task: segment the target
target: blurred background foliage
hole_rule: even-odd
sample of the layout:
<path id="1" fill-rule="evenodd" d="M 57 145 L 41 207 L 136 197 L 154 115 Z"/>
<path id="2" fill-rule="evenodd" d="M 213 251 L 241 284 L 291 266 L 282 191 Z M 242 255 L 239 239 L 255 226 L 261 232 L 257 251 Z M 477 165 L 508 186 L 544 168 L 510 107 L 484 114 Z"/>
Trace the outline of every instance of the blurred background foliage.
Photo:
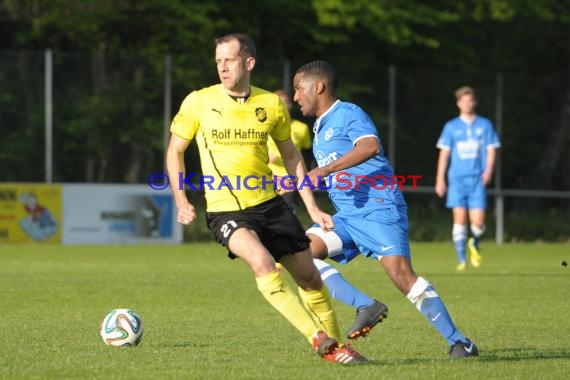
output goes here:
<path id="1" fill-rule="evenodd" d="M 504 116 L 502 143 L 503 188 L 570 190 L 570 20 L 569 0 L 436 0 L 432 1 L 354 0 L 279 0 L 187 1 L 181 0 L 0 0 L 0 177 L 4 181 L 43 181 L 43 119 L 43 50 L 50 47 L 54 53 L 54 180 L 61 182 L 85 182 L 145 183 L 148 175 L 163 168 L 162 138 L 165 55 L 173 56 L 173 115 L 188 92 L 218 81 L 213 62 L 214 37 L 237 30 L 252 35 L 258 47 L 258 63 L 252 79 L 255 85 L 272 90 L 283 86 L 283 66 L 289 61 L 293 71 L 307 61 L 324 58 L 334 64 L 340 75 L 339 97 L 360 104 L 375 120 L 387 150 L 397 148 L 396 168 L 399 173 L 424 175 L 420 185 L 431 186 L 434 181 L 436 156 L 435 143 L 445 121 L 457 114 L 452 91 L 463 84 L 473 85 L 479 92 L 481 114 L 494 119 L 497 73 L 504 74 Z M 506 204 L 514 221 L 530 212 L 542 212 L 549 223 L 568 223 L 568 201 L 516 199 Z M 387 145 L 386 132 L 388 101 L 388 66 L 397 67 L 397 135 L 395 148 Z M 425 194 L 407 197 L 421 218 L 443 212 L 441 201 Z M 188 170 L 200 171 L 194 146 L 187 156 Z M 421 238 L 435 235 L 425 223 Z M 439 214 L 437 221 L 450 222 Z"/>

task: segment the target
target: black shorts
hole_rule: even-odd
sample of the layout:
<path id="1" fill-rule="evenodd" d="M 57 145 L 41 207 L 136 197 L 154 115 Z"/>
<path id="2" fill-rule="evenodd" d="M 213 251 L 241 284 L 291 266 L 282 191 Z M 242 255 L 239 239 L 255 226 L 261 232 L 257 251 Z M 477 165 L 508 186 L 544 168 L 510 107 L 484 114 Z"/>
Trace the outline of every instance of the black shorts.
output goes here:
<path id="1" fill-rule="evenodd" d="M 309 248 L 310 242 L 300 222 L 280 196 L 240 211 L 220 212 L 207 212 L 207 221 L 208 227 L 213 234 L 216 241 L 227 247 L 230 238 L 237 229 L 244 228 L 255 231 L 264 245 L 277 262 L 285 255 L 299 252 Z M 236 258 L 235 254 L 228 252 L 230 258 Z"/>

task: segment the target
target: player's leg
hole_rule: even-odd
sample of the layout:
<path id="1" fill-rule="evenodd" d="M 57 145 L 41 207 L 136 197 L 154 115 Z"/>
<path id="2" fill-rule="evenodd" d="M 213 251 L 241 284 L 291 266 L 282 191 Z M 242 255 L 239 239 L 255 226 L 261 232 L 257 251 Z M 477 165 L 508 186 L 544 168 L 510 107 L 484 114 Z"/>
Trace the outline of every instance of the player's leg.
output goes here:
<path id="1" fill-rule="evenodd" d="M 386 273 L 393 283 L 416 307 L 446 340 L 453 350 L 457 347 L 467 346 L 468 350 L 472 353 L 471 342 L 461 334 L 454 324 L 446 308 L 438 294 L 430 283 L 425 279 L 416 275 L 413 270 L 410 259 L 410 251 L 407 231 L 408 227 L 407 208 L 404 204 L 395 206 L 383 208 L 363 218 L 347 223 L 347 228 L 364 254 L 370 257 L 379 259 Z"/>
<path id="2" fill-rule="evenodd" d="M 360 253 L 355 246 L 349 247 L 349 243 L 343 245 L 342 235 L 342 222 L 338 219 L 334 219 L 335 225 L 335 231 L 323 231 L 322 228 L 316 225 L 310 228 L 306 231 L 307 235 L 311 241 L 310 248 L 314 262 L 330 292 L 332 297 L 350 306 L 358 309 L 367 307 L 373 305 L 375 300 L 359 290 L 347 281 L 336 268 L 324 261 L 328 257 L 336 256 L 337 260 L 345 263 Z M 342 255 L 342 259 L 338 257 Z"/>
<path id="3" fill-rule="evenodd" d="M 312 318 L 301 304 L 295 294 L 283 281 L 281 277 L 275 268 L 275 262 L 273 258 L 261 242 L 258 236 L 254 231 L 244 228 L 239 228 L 233 232 L 229 238 L 228 247 L 232 253 L 246 262 L 254 273 L 258 288 L 266 300 L 299 330 L 311 343 L 316 332 L 319 330 Z"/>
<path id="4" fill-rule="evenodd" d="M 332 308 L 328 290 L 324 287 L 318 271 L 313 264 L 309 249 L 310 243 L 301 224 L 287 204 L 280 197 L 263 208 L 263 223 L 261 237 L 261 241 L 274 258 L 282 264 L 289 272 L 298 285 L 298 289 L 303 305 L 314 320 L 323 327 L 328 334 L 335 338 L 339 339 L 338 324 Z"/>
<path id="5" fill-rule="evenodd" d="M 462 271 L 466 269 L 466 246 L 468 234 L 467 224 L 468 188 L 466 188 L 464 178 L 460 177 L 458 178 L 449 178 L 448 183 L 448 190 L 447 194 L 446 207 L 452 209 L 453 226 L 452 229 L 452 239 L 455 249 L 458 261 L 457 270 Z"/>
<path id="6" fill-rule="evenodd" d="M 333 310 L 327 288 L 323 284 L 320 275 L 314 264 L 309 248 L 309 240 L 299 221 L 282 199 L 278 199 L 274 204 L 270 205 L 264 214 L 263 234 L 261 238 L 264 245 L 271 252 L 272 256 L 282 263 L 292 276 L 298 285 L 299 294 L 306 309 L 313 318 L 317 326 L 322 326 L 331 337 L 321 341 L 320 337 L 325 333 L 318 333 L 316 339 L 313 339 L 313 346 L 325 360 L 344 364 L 355 363 L 363 363 L 368 361 L 348 345 L 327 345 L 330 340 L 336 342 L 340 335 L 336 315 Z M 321 347 L 323 343 L 327 348 L 324 353 Z"/>
<path id="7" fill-rule="evenodd" d="M 471 232 L 475 240 L 475 244 L 478 245 L 480 239 L 484 233 L 486 228 L 485 223 L 485 209 L 475 209 L 471 208 L 473 209 L 469 209 L 469 216 L 470 226 Z"/>
<path id="8" fill-rule="evenodd" d="M 458 263 L 457 270 L 462 271 L 466 269 L 466 246 L 468 234 L 467 227 L 467 209 L 463 207 L 455 207 L 452 209 L 453 217 L 453 221 L 452 238 L 454 245 L 457 257 Z"/>
<path id="9" fill-rule="evenodd" d="M 285 255 L 279 260 L 289 272 L 299 287 L 298 291 L 304 306 L 319 327 L 328 333 L 328 335 L 336 339 L 341 339 L 338 323 L 336 316 L 332 308 L 331 302 L 327 288 L 324 286 L 319 273 L 313 264 L 309 249 L 290 255 Z"/>
<path id="10" fill-rule="evenodd" d="M 393 256 L 385 256 L 381 258 L 381 264 L 394 285 L 406 296 L 446 340 L 451 347 L 458 342 L 469 342 L 459 331 L 454 324 L 443 302 L 431 284 L 425 278 L 417 276 L 414 272 L 408 257 L 395 255 Z"/>
<path id="11" fill-rule="evenodd" d="M 299 286 L 299 293 L 305 307 L 312 316 L 317 326 L 322 327 L 328 334 L 328 336 L 320 331 L 313 339 L 313 346 L 324 360 L 334 362 L 338 362 L 344 364 L 353 364 L 366 363 L 367 359 L 354 350 L 347 344 L 339 344 L 340 337 L 340 333 L 336 316 L 333 310 L 328 292 L 321 279 L 318 271 L 313 264 L 312 258 L 309 249 L 292 254 L 281 256 L 280 261 L 289 272 Z"/>
<path id="12" fill-rule="evenodd" d="M 479 250 L 479 241 L 485 231 L 485 220 L 486 198 L 486 189 L 481 178 L 479 176 L 472 178 L 472 186 L 468 198 L 469 213 L 470 227 L 473 237 L 468 240 L 468 245 L 470 260 L 471 264 L 475 267 L 479 266 L 482 259 Z"/>
<path id="13" fill-rule="evenodd" d="M 305 335 L 313 347 L 322 358 L 328 361 L 344 364 L 357 363 L 363 363 L 368 360 L 348 346 L 340 346 L 337 339 L 330 337 L 320 329 L 292 291 L 283 281 L 280 275 L 276 270 L 273 258 L 261 242 L 256 232 L 243 228 L 235 229 L 229 239 L 228 247 L 233 254 L 242 259 L 249 265 L 256 277 L 258 288 L 268 302 L 296 327 L 301 333 Z M 297 256 L 295 260 L 285 260 L 284 265 L 292 269 L 292 273 L 296 274 L 307 289 L 307 293 L 313 295 L 312 288 L 320 285 L 322 294 L 323 286 L 317 271 L 312 264 L 310 253 L 307 249 L 304 254 L 288 255 L 292 257 Z M 321 310 L 326 309 L 329 321 L 321 321 L 330 328 L 330 318 L 336 323 L 335 315 L 330 305 L 330 300 L 315 297 L 311 300 Z M 306 267 L 314 267 L 312 274 L 310 269 L 303 273 L 299 270 L 298 266 L 303 261 Z M 291 264 L 298 261 L 299 264 Z"/>
<path id="14" fill-rule="evenodd" d="M 478 268 L 482 260 L 479 250 L 479 243 L 480 239 L 485 231 L 485 226 L 484 222 L 485 214 L 485 209 L 470 209 L 469 212 L 470 227 L 473 237 L 469 239 L 467 245 L 469 252 L 470 261 L 473 267 Z"/>
<path id="15" fill-rule="evenodd" d="M 478 353 L 476 346 L 459 331 L 455 325 L 448 311 L 439 295 L 434 288 L 425 278 L 417 276 L 412 269 L 411 263 L 407 257 L 401 256 L 385 256 L 380 260 L 386 272 L 392 281 L 396 286 L 412 303 L 425 317 L 430 324 L 434 327 L 447 342 L 450 347 L 450 356 L 457 357 L 476 356 Z"/>
<path id="16" fill-rule="evenodd" d="M 381 302 L 370 297 L 355 287 L 344 278 L 337 269 L 323 260 L 328 257 L 340 262 L 345 263 L 360 254 L 357 248 L 349 241 L 349 237 L 343 229 L 343 222 L 335 217 L 335 231 L 324 232 L 320 227 L 314 226 L 308 230 L 307 234 L 311 240 L 311 251 L 315 265 L 319 271 L 322 278 L 331 293 L 332 297 L 356 309 L 356 317 L 354 322 L 347 332 L 347 338 L 352 339 L 367 335 L 373 327 L 387 317 L 388 307 Z"/>

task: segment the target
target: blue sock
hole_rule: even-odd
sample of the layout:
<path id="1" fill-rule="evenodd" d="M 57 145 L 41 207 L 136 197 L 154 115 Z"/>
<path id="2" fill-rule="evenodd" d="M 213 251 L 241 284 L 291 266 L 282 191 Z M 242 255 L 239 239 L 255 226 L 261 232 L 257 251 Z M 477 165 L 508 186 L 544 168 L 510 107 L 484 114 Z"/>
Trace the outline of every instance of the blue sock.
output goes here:
<path id="1" fill-rule="evenodd" d="M 460 263 L 466 263 L 466 252 L 467 230 L 467 226 L 465 225 L 453 224 L 452 237 L 454 244 L 459 264 Z"/>
<path id="2" fill-rule="evenodd" d="M 343 278 L 343 277 L 334 267 L 319 259 L 314 259 L 315 265 L 319 271 L 324 282 L 327 287 L 332 298 L 340 301 L 348 305 L 356 308 L 360 308 L 372 305 L 374 303 L 374 299 L 368 296 L 357 289 L 351 284 Z"/>
<path id="3" fill-rule="evenodd" d="M 465 263 L 466 261 L 466 247 L 465 249 L 466 241 L 464 240 L 459 240 L 454 242 L 457 258 L 459 263 Z"/>
<path id="4" fill-rule="evenodd" d="M 438 294 L 428 281 L 421 277 L 419 277 L 407 296 L 410 300 L 440 334 L 448 342 L 449 346 L 453 346 L 456 342 L 461 341 L 467 343 L 468 341 L 459 331 L 454 324 L 446 308 Z"/>

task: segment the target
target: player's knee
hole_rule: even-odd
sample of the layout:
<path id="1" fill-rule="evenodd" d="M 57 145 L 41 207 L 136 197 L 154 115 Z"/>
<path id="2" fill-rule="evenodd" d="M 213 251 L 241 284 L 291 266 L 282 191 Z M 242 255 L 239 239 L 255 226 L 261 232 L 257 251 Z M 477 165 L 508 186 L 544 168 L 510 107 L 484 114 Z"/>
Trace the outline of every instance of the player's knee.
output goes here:
<path id="1" fill-rule="evenodd" d="M 309 233 L 310 229 L 307 231 L 307 235 L 311 241 L 310 245 L 310 249 L 312 257 L 316 259 L 324 259 L 327 257 L 328 253 L 327 247 L 324 241 L 318 236 L 314 234 Z"/>
<path id="2" fill-rule="evenodd" d="M 486 227 L 484 224 L 478 224 L 472 223 L 470 226 L 471 231 L 474 237 L 475 236 L 477 238 L 481 237 L 484 234 Z"/>
<path id="3" fill-rule="evenodd" d="M 267 261 L 261 261 L 257 262 L 250 262 L 249 265 L 255 276 L 256 277 L 261 277 L 266 275 L 277 269 L 276 268 L 275 263 L 274 263 Z"/>
<path id="4" fill-rule="evenodd" d="M 455 243 L 457 241 L 466 240 L 467 238 L 467 225 L 461 224 L 453 224 L 452 233 L 452 239 Z"/>
<path id="5" fill-rule="evenodd" d="M 237 255 L 247 262 L 256 277 L 261 277 L 266 275 L 270 273 L 276 269 L 275 262 L 272 256 L 265 250 L 257 250 L 253 249 L 250 251 L 246 253 L 248 254 Z"/>
<path id="6" fill-rule="evenodd" d="M 329 257 L 333 257 L 342 253 L 343 253 L 343 244 L 341 238 L 333 231 L 324 231 L 318 227 L 311 227 L 306 232 L 311 241 L 311 254 L 313 258 L 322 259 Z"/>

